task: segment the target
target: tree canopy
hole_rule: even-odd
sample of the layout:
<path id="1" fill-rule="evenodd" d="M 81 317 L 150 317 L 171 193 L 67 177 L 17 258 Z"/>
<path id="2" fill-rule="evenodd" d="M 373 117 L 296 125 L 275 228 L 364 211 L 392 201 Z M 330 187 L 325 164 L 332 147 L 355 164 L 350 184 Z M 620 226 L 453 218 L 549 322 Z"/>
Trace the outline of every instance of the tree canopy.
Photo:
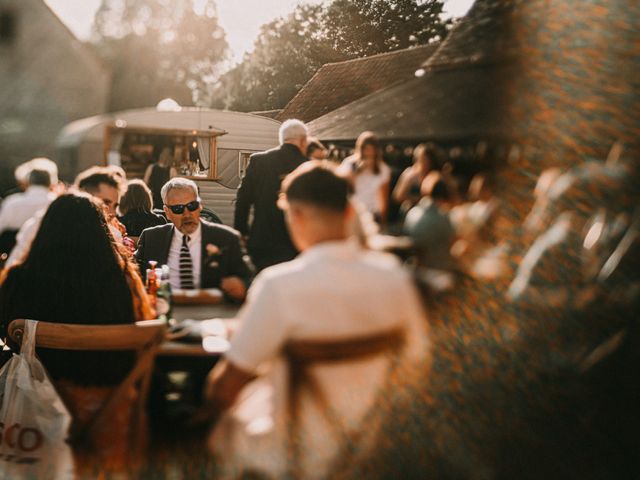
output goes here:
<path id="1" fill-rule="evenodd" d="M 277 109 L 283 107 L 323 64 L 396 50 L 443 39 L 447 34 L 451 22 L 442 19 L 443 0 L 333 0 L 330 4 L 300 5 L 287 17 L 277 19 L 263 26 L 252 52 L 245 55 L 243 61 L 220 78 L 213 97 L 213 106 L 243 111 Z"/>
<path id="2" fill-rule="evenodd" d="M 228 46 L 224 31 L 219 25 L 215 3 L 210 0 L 197 9 L 194 0 L 103 0 L 96 14 L 93 35 L 93 42 L 112 69 L 112 88 L 110 110 L 156 105 L 162 98 L 171 97 L 182 104 L 209 104 L 213 84 L 220 74 L 220 65 L 227 58 Z"/>

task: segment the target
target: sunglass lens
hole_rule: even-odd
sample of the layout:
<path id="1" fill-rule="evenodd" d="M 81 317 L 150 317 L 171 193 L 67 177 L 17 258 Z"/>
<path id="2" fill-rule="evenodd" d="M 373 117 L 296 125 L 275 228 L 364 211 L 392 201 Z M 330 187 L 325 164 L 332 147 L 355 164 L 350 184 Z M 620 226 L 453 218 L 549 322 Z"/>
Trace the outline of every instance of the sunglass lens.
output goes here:
<path id="1" fill-rule="evenodd" d="M 178 215 L 183 213 L 185 208 L 185 205 L 173 205 L 175 206 L 170 206 L 171 211 L 175 214 L 179 214 Z"/>
<path id="2" fill-rule="evenodd" d="M 197 210 L 200 204 L 199 201 L 195 200 L 196 201 L 189 202 L 186 206 L 189 210 L 189 211 L 193 212 L 193 211 Z"/>

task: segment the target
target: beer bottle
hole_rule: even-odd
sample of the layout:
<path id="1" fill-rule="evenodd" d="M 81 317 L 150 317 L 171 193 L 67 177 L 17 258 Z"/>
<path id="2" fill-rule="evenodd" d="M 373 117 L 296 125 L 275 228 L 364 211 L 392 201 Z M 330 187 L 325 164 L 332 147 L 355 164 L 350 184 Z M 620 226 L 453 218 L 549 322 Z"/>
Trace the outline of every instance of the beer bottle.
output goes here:
<path id="1" fill-rule="evenodd" d="M 156 308 L 157 301 L 158 281 L 156 269 L 157 261 L 149 261 L 149 267 L 151 267 L 147 269 L 147 291 L 153 308 Z"/>

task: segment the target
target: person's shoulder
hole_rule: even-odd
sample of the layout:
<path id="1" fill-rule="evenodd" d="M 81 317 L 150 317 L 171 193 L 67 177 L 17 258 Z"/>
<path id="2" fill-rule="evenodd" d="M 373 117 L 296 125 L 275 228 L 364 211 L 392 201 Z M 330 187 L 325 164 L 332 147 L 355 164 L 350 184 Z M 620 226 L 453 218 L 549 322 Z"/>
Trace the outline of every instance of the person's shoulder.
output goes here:
<path id="1" fill-rule="evenodd" d="M 237 230 L 229 226 L 222 224 L 214 223 L 201 219 L 201 224 L 204 232 L 212 232 L 218 236 L 226 237 L 230 239 L 239 239 L 241 235 Z"/>
<path id="2" fill-rule="evenodd" d="M 395 255 L 388 253 L 369 250 L 364 250 L 359 259 L 362 268 L 366 271 L 366 275 L 369 281 L 377 283 L 386 291 L 394 291 L 398 288 L 405 288 L 411 281 L 411 275 L 409 271 L 403 267 L 400 261 Z"/>
<path id="3" fill-rule="evenodd" d="M 15 204 L 13 203 L 20 202 L 25 196 L 25 192 L 16 192 L 18 193 L 13 193 L 9 195 L 2 200 L 2 206 L 5 207 L 8 205 Z"/>
<path id="4" fill-rule="evenodd" d="M 166 218 L 161 215 L 157 214 L 158 213 L 151 212 L 149 218 L 153 218 L 155 222 L 156 222 L 158 226 L 163 226 L 167 224 L 168 224 L 168 222 Z"/>
<path id="5" fill-rule="evenodd" d="M 336 168 L 337 172 L 342 175 L 346 175 L 351 174 L 354 170 L 357 160 L 356 155 L 352 155 L 342 160 L 342 161 Z"/>
<path id="6" fill-rule="evenodd" d="M 358 158 L 356 154 L 351 154 L 353 155 L 348 156 L 342 160 L 341 165 L 351 165 L 357 162 L 358 160 Z"/>
<path id="7" fill-rule="evenodd" d="M 405 225 L 412 224 L 416 222 L 421 218 L 425 211 L 427 207 L 421 201 L 419 203 L 410 208 L 405 217 L 405 222 L 404 220 Z"/>
<path id="8" fill-rule="evenodd" d="M 374 270 L 387 271 L 402 271 L 401 263 L 397 257 L 389 253 L 372 250 L 363 249 L 359 257 L 359 261 L 363 264 Z"/>
<path id="9" fill-rule="evenodd" d="M 281 147 L 279 146 L 264 151 L 258 152 L 255 153 L 250 156 L 250 160 L 253 162 L 255 160 L 260 161 L 266 158 L 269 158 L 277 155 L 281 152 Z"/>
<path id="10" fill-rule="evenodd" d="M 300 285 L 301 279 L 308 277 L 305 273 L 306 267 L 303 261 L 299 257 L 292 260 L 267 267 L 256 276 L 255 282 L 272 287 L 276 290 L 287 291 L 286 285 Z"/>
<path id="11" fill-rule="evenodd" d="M 148 238 L 149 237 L 153 237 L 159 235 L 165 234 L 166 233 L 173 228 L 173 224 L 169 223 L 159 225 L 147 228 L 142 231 L 141 236 L 143 235 Z"/>

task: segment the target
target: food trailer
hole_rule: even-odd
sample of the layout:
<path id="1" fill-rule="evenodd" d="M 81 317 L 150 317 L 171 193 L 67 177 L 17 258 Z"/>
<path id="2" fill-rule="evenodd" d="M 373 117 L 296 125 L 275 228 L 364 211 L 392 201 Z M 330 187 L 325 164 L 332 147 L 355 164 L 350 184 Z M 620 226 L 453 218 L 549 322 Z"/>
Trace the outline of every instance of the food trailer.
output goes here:
<path id="1" fill-rule="evenodd" d="M 149 108 L 122 111 L 81 119 L 66 125 L 57 138 L 57 158 L 62 178 L 70 180 L 79 172 L 94 165 L 119 165 L 126 171 L 128 178 L 142 178 L 148 165 L 158 160 L 159 153 L 168 146 L 173 155 L 173 166 L 181 176 L 193 179 L 198 184 L 204 206 L 214 211 L 225 224 L 232 224 L 236 191 L 247 167 L 250 154 L 277 146 L 280 122 L 266 117 L 245 113 L 199 108 L 186 108 L 175 105 L 168 110 Z"/>

